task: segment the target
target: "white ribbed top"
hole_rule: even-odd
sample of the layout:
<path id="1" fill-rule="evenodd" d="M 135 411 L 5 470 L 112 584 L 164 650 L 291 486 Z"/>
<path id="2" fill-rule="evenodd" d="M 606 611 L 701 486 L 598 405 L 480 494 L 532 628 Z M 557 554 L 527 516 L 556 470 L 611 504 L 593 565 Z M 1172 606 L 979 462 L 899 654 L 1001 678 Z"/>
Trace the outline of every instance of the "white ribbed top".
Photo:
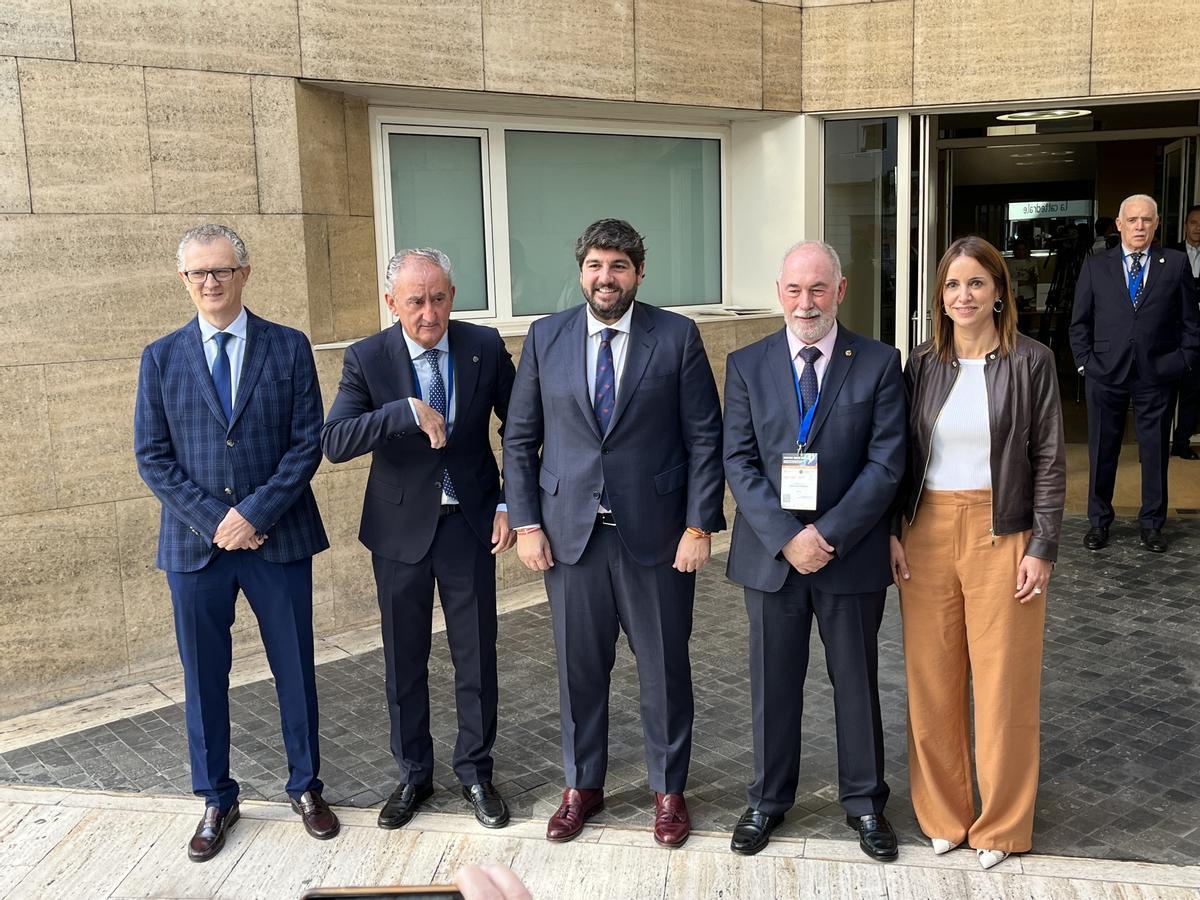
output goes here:
<path id="1" fill-rule="evenodd" d="M 959 374 L 934 428 L 931 451 L 925 482 L 926 488 L 932 490 L 971 490 L 991 488 L 990 461 L 990 431 L 987 394 L 984 373 L 985 359 L 959 359 Z"/>

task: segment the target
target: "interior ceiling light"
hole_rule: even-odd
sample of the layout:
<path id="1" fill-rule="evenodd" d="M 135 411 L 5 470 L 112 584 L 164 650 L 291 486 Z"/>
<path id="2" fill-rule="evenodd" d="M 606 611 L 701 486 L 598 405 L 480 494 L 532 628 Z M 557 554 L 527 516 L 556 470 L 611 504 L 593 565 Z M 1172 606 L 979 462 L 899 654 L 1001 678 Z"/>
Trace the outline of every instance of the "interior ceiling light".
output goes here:
<path id="1" fill-rule="evenodd" d="M 1055 121 L 1081 117 L 1091 115 L 1091 111 L 1083 109 L 1054 109 L 1050 110 L 1034 110 L 1001 114 L 996 117 L 998 121 L 1020 122 Z"/>

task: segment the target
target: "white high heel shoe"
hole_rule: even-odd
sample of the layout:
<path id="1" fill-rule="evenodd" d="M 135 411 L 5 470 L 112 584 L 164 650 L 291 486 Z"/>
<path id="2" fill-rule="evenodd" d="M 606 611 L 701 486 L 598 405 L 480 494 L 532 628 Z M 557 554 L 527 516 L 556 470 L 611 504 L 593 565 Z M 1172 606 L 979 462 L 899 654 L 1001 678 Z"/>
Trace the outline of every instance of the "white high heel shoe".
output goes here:
<path id="1" fill-rule="evenodd" d="M 993 850 L 979 849 L 976 851 L 978 861 L 983 869 L 989 869 L 997 865 L 1009 856 L 1008 851 L 998 850 Z"/>
<path id="2" fill-rule="evenodd" d="M 952 842 L 944 839 L 936 838 L 931 838 L 932 849 L 936 855 L 942 855 L 954 849 L 959 846 L 962 842 Z"/>

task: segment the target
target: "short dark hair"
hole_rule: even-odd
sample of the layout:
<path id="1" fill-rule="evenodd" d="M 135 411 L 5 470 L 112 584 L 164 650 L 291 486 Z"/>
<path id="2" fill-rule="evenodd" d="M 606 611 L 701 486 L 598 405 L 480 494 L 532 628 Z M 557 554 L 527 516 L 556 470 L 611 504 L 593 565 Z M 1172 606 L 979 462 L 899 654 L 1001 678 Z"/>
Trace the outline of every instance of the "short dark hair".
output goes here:
<path id="1" fill-rule="evenodd" d="M 1115 224 L 1113 218 L 1109 217 L 1101 217 L 1096 220 L 1094 228 L 1097 237 L 1105 237 L 1109 231 Z"/>
<path id="2" fill-rule="evenodd" d="M 578 264 L 581 268 L 589 250 L 594 249 L 615 250 L 626 254 L 639 272 L 642 268 L 645 258 L 645 249 L 642 236 L 626 221 L 617 219 L 601 219 L 588 226 L 575 243 L 575 256 Z"/>
<path id="3" fill-rule="evenodd" d="M 1185 221 L 1192 213 L 1196 212 L 1200 212 L 1200 204 L 1189 207 L 1185 214 Z"/>

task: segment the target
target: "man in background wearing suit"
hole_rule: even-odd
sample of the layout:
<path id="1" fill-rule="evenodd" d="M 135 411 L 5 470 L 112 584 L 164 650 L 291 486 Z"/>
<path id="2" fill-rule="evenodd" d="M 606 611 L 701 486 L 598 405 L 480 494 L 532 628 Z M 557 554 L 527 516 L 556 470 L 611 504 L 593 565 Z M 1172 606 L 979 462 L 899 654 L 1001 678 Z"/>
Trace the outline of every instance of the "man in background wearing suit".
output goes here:
<path id="1" fill-rule="evenodd" d="M 889 582 L 889 510 L 905 468 L 906 404 L 898 350 L 838 326 L 835 315 L 847 289 L 836 252 L 827 244 L 805 240 L 786 252 L 777 285 L 786 327 L 728 356 L 725 395 L 724 465 L 737 508 L 726 574 L 744 587 L 749 622 L 755 777 L 748 791 L 749 806 L 734 829 L 730 848 L 747 856 L 761 851 L 794 802 L 800 761 L 803 698 L 811 625 L 815 615 L 835 693 L 840 800 L 865 854 L 883 862 L 897 858 L 897 838 L 883 812 L 888 797 L 877 680 L 877 639 Z"/>
<path id="2" fill-rule="evenodd" d="M 645 274 L 643 239 L 627 222 L 605 218 L 586 228 L 575 249 L 585 303 L 534 322 L 528 333 L 517 373 L 504 447 L 507 494 L 520 558 L 529 568 L 545 572 L 558 663 L 565 787 L 561 804 L 546 827 L 549 841 L 567 841 L 577 836 L 588 818 L 602 808 L 607 762 L 609 687 L 619 629 L 624 629 L 637 662 L 650 788 L 655 792 L 655 838 L 661 845 L 679 846 L 689 835 L 690 822 L 683 794 L 689 765 L 694 707 L 688 650 L 696 573 L 710 556 L 710 533 L 724 528 L 719 399 L 696 324 L 685 317 L 634 301 Z"/>
<path id="3" fill-rule="evenodd" d="M 381 810 L 377 824 L 387 830 L 404 826 L 433 792 L 433 746 L 429 728 L 428 658 L 430 653 L 434 585 L 438 586 L 454 668 L 458 734 L 452 765 L 479 823 L 497 829 L 509 821 L 507 806 L 492 784 L 492 749 L 497 733 L 496 595 L 495 556 L 513 544 L 488 431 L 494 410 L 503 430 L 514 374 L 512 361 L 497 330 L 450 318 L 455 293 L 450 260 L 438 249 L 418 249 L 397 252 L 387 265 L 385 301 L 398 323 L 346 349 L 341 384 L 321 435 L 324 452 L 333 463 L 372 453 L 372 462 L 365 492 L 359 539 L 371 551 L 381 615 L 392 751 L 402 779 Z"/>
<path id="4" fill-rule="evenodd" d="M 1089 529 L 1083 541 L 1087 550 L 1100 550 L 1107 544 L 1114 515 L 1112 500 L 1127 411 L 1132 400 L 1141 466 L 1140 536 L 1143 547 L 1152 552 L 1166 552 L 1168 545 L 1162 534 L 1167 508 L 1167 467 L 1172 415 L 1179 381 L 1197 367 L 1200 354 L 1200 313 L 1197 308 L 1196 289 L 1186 253 L 1151 246 L 1159 220 L 1156 202 L 1147 195 L 1132 195 L 1123 201 L 1116 221 L 1122 242 L 1102 255 L 1087 257 L 1077 280 L 1069 338 L 1078 372 L 1085 376 L 1088 418 L 1090 477 L 1088 503 Z"/>
<path id="5" fill-rule="evenodd" d="M 240 236 L 222 225 L 205 225 L 186 232 L 177 249 L 178 273 L 199 313 L 195 320 L 149 345 L 142 355 L 135 414 L 135 454 L 140 475 L 162 504 L 157 566 L 165 571 L 172 596 L 176 634 L 184 672 L 186 721 L 194 792 L 205 800 L 206 809 L 187 850 L 192 861 L 205 861 L 218 853 L 238 815 L 238 784 L 230 776 L 228 678 L 232 662 L 231 630 L 239 588 L 254 611 L 276 686 L 289 771 L 286 791 L 310 835 L 322 840 L 337 835 L 339 822 L 322 797 L 312 626 L 312 556 L 329 547 L 310 484 L 320 460 L 321 400 L 311 348 L 303 333 L 259 318 L 243 307 L 241 296 L 250 274 L 249 254 Z"/>
<path id="6" fill-rule="evenodd" d="M 1180 381 L 1178 411 L 1171 452 L 1172 456 L 1194 461 L 1200 459 L 1200 455 L 1190 448 L 1191 439 L 1196 430 L 1197 422 L 1200 417 L 1200 366 L 1196 366 Z M 1200 206 L 1192 206 L 1187 213 L 1185 221 L 1185 240 L 1171 248 L 1186 253 L 1191 274 L 1199 295 L 1200 293 Z"/>

